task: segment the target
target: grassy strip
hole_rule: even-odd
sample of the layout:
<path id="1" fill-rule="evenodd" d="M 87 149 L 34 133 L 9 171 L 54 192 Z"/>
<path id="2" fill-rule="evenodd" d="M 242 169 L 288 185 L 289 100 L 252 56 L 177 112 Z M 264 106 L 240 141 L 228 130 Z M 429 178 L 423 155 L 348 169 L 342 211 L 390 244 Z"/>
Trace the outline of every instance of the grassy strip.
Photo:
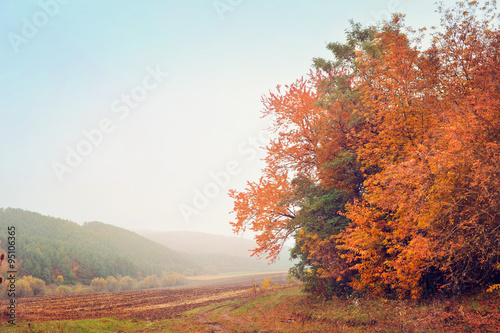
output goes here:
<path id="1" fill-rule="evenodd" d="M 80 320 L 56 321 L 38 322 L 29 324 L 25 322 L 19 323 L 15 325 L 7 324 L 0 325 L 0 331 L 8 333 L 50 333 L 54 332 L 89 333 L 120 332 L 195 332 L 204 332 L 206 325 L 192 321 L 193 317 L 179 318 L 152 322 L 137 320 L 121 320 L 114 318 L 107 318 Z"/>
<path id="2" fill-rule="evenodd" d="M 130 320 L 120 320 L 113 318 L 102 318 L 98 319 L 71 320 L 63 321 L 53 321 L 29 323 L 25 322 L 17 323 L 16 325 L 4 324 L 0 327 L 0 331 L 5 332 L 45 332 L 94 332 L 133 331 L 148 326 L 145 322 Z"/>
<path id="3" fill-rule="evenodd" d="M 229 321 L 222 317 L 212 319 L 221 323 L 236 332 L 241 331 L 246 325 L 235 324 L 235 321 L 246 323 L 253 330 L 265 332 L 446 332 L 500 332 L 500 300 L 497 296 L 490 294 L 483 294 L 462 297 L 454 301 L 448 300 L 435 300 L 421 303 L 415 302 L 374 298 L 323 301 L 312 296 L 300 292 L 297 288 L 278 291 L 243 303 L 239 308 L 232 310 L 229 314 L 233 320 Z"/>
<path id="4" fill-rule="evenodd" d="M 269 291 L 253 297 L 213 304 L 194 309 L 177 318 L 152 322 L 133 320 L 121 320 L 109 318 L 85 320 L 32 323 L 29 329 L 27 323 L 20 323 L 14 327 L 9 324 L 0 325 L 0 331 L 5 332 L 171 332 L 209 332 L 218 327 L 230 332 L 256 331 L 263 332 L 418 332 L 500 332 L 500 298 L 492 294 L 483 294 L 462 297 L 454 301 L 448 300 L 435 300 L 422 303 L 374 298 L 323 301 L 301 291 L 297 287 L 273 291 Z"/>

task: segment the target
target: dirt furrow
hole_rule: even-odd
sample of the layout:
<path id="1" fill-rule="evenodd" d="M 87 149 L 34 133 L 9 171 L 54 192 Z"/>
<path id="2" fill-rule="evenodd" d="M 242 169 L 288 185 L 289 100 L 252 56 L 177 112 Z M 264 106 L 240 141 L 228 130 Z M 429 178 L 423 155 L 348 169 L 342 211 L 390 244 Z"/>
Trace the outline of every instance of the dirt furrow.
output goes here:
<path id="1" fill-rule="evenodd" d="M 249 292 L 248 286 L 211 286 L 179 289 L 163 289 L 142 291 L 92 294 L 34 297 L 17 299 L 17 320 L 41 321 L 82 319 L 108 317 L 125 318 L 135 318 L 149 320 L 153 320 L 170 318 L 195 307 L 207 305 L 216 302 L 243 297 Z M 1 300 L 0 306 L 6 306 L 8 300 Z"/>

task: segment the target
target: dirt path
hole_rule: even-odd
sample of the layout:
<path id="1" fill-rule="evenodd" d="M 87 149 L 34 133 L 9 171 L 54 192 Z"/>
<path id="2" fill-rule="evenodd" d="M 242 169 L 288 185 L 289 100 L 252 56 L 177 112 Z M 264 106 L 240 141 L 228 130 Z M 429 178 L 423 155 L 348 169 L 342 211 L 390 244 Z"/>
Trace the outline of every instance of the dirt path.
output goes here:
<path id="1" fill-rule="evenodd" d="M 238 308 L 239 306 L 235 304 L 232 305 L 222 305 L 209 309 L 198 314 L 198 321 L 204 325 L 208 325 L 212 330 L 208 332 L 223 332 L 221 333 L 238 332 L 234 330 L 227 327 L 228 323 L 234 324 L 230 326 L 243 327 L 247 324 L 243 322 L 232 316 L 231 316 L 230 312 Z M 222 309 L 220 308 L 224 308 L 218 313 L 218 317 L 220 322 L 214 321 L 211 318 L 212 313 L 217 310 Z M 220 319 L 223 319 L 223 323 Z"/>
<path id="2" fill-rule="evenodd" d="M 215 310 L 220 308 L 224 306 L 217 306 L 219 307 L 212 308 L 212 309 L 201 312 L 198 316 L 198 321 L 203 324 L 209 326 L 211 329 L 210 333 L 220 332 L 224 333 L 228 332 L 227 331 L 220 323 L 211 321 L 209 317 L 211 313 Z"/>

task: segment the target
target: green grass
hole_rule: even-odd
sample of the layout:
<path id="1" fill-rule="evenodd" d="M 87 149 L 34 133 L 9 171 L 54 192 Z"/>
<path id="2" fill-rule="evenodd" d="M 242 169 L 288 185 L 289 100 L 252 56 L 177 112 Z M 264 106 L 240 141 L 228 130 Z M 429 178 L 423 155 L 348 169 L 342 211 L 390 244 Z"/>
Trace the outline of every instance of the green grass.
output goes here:
<path id="1" fill-rule="evenodd" d="M 31 323 L 22 322 L 15 325 L 7 324 L 0 326 L 0 330 L 3 332 L 38 332 L 42 333 L 55 332 L 106 332 L 119 331 L 132 332 L 152 325 L 152 323 L 132 320 L 120 320 L 113 318 L 103 318 L 99 319 L 95 319 L 67 321 L 54 321 Z"/>
<path id="2" fill-rule="evenodd" d="M 196 331 L 203 332 L 205 326 L 192 320 L 194 317 L 185 316 L 181 318 L 151 322 L 133 319 L 127 320 L 120 320 L 113 318 L 107 318 L 67 321 L 52 321 L 35 323 L 31 323 L 30 328 L 26 322 L 15 324 L 17 325 L 6 324 L 0 325 L 0 332 L 13 333 L 50 333 L 54 332 L 69 333 L 93 333 L 116 332 L 172 332 L 191 332 Z"/>

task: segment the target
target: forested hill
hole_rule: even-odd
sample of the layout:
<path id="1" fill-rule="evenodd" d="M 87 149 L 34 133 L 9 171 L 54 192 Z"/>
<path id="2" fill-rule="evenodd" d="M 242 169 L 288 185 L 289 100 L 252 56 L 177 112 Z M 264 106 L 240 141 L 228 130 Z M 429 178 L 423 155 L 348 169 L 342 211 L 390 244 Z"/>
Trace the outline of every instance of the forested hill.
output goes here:
<path id="1" fill-rule="evenodd" d="M 165 271 L 172 271 L 185 274 L 194 274 L 199 272 L 200 268 L 185 255 L 174 251 L 164 246 L 149 240 L 133 232 L 113 226 L 98 222 L 88 222 L 81 226 L 71 221 L 45 216 L 40 214 L 19 209 L 0 209 L 0 237 L 2 253 L 6 253 L 8 227 L 15 226 L 16 260 L 20 274 L 25 275 L 31 275 L 42 279 L 47 282 L 53 282 L 58 275 L 62 275 L 66 283 L 73 283 L 77 281 L 88 283 L 93 277 L 124 276 L 138 277 L 153 274 L 160 274 Z"/>

